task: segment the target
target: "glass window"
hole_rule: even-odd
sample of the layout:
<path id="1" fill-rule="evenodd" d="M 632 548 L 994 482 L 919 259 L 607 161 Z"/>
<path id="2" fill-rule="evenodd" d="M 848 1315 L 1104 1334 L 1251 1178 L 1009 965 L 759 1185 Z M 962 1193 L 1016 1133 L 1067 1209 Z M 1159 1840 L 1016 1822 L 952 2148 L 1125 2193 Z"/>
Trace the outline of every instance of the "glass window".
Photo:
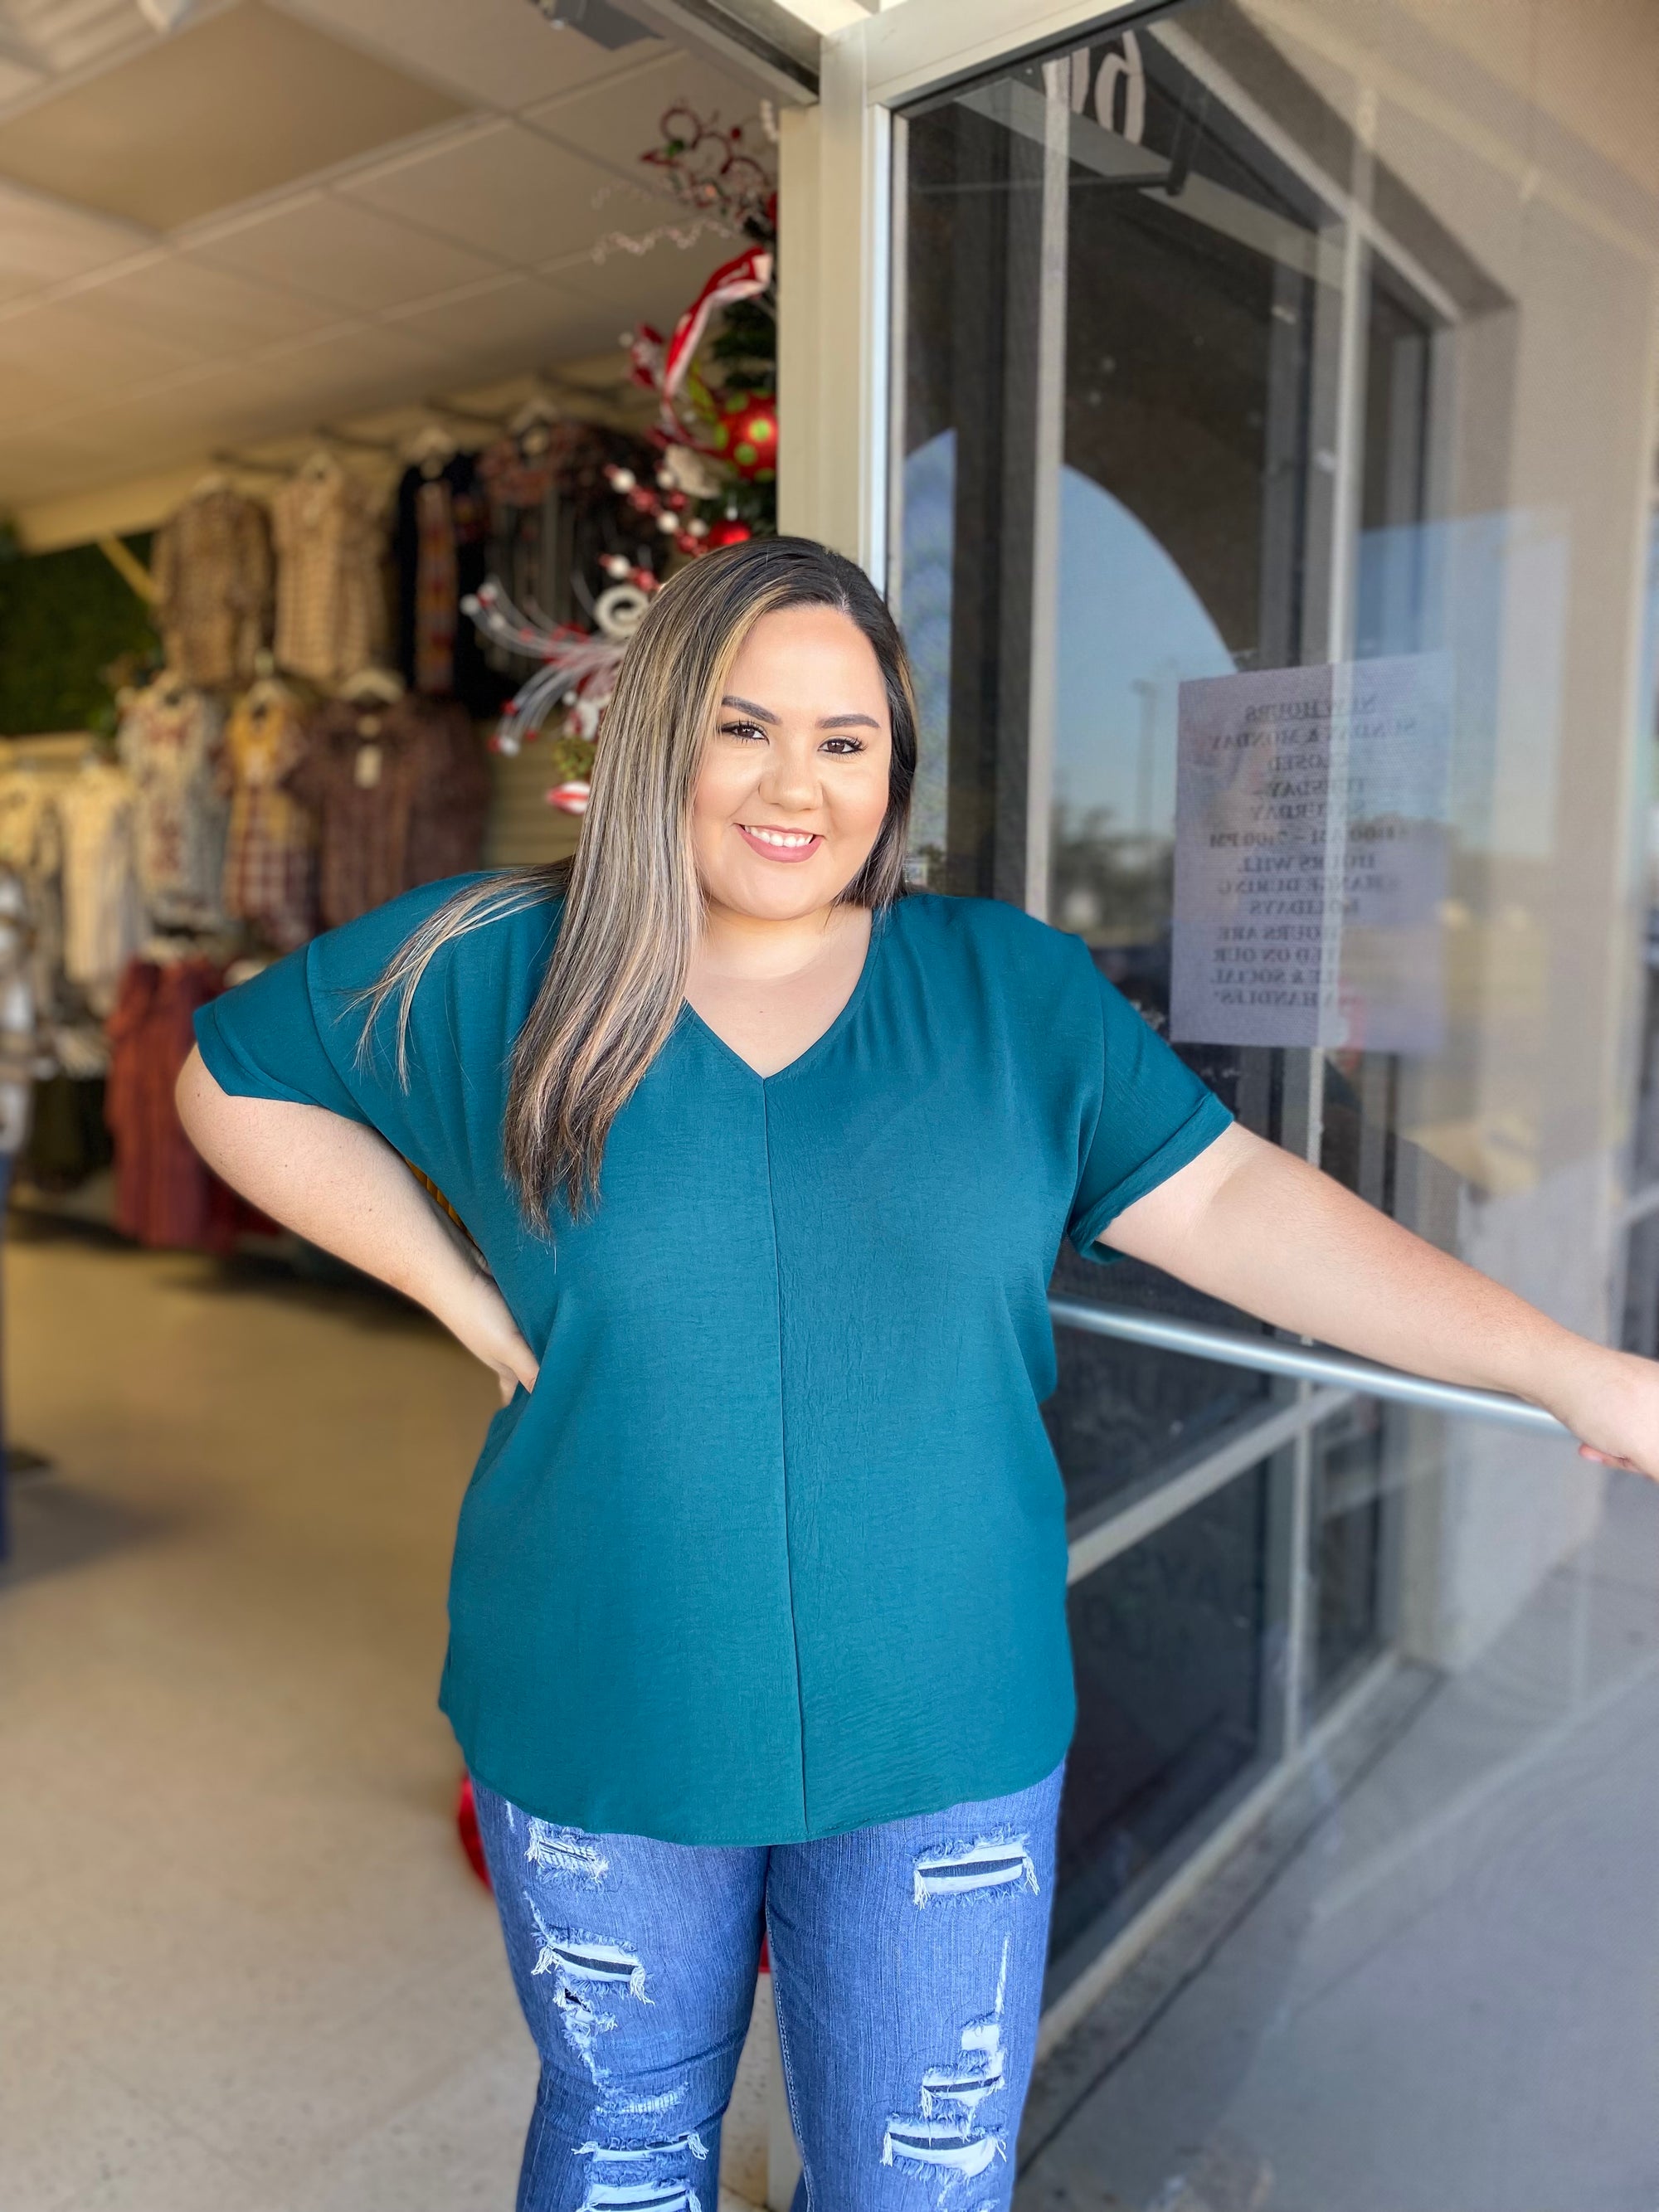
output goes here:
<path id="1" fill-rule="evenodd" d="M 919 98 L 897 117 L 892 591 L 915 657 L 923 724 L 914 870 L 929 889 L 1011 900 L 1082 938 L 1096 962 L 1251 1127 L 1594 1334 L 1609 1334 L 1622 1254 L 1626 1341 L 1659 1349 L 1659 1217 L 1645 1197 L 1611 1217 L 1603 1194 L 1622 1177 L 1652 1187 L 1650 1037 L 1636 1046 L 1637 805 L 1651 743 L 1654 649 L 1640 638 L 1650 568 L 1651 216 L 1571 134 L 1547 138 L 1559 182 L 1539 198 L 1521 188 L 1532 142 L 1501 70 L 1463 76 L 1397 0 L 1337 0 L 1291 35 L 1275 12 L 1229 0 L 1189 1 Z M 1450 1587 L 1418 1598 L 1429 1642 L 1492 1632 L 1580 1525 L 1554 1498 L 1541 1537 L 1503 1528 L 1439 1561 L 1428 1454 L 1407 1480 L 1406 1425 L 1363 1404 L 1333 1419 L 1311 1393 L 1239 1368 L 1063 1329 L 1048 1422 L 1076 1529 L 1090 1533 L 1272 1424 L 1272 1451 L 1290 1438 L 1300 1557 L 1271 1562 L 1281 1582 L 1308 1577 L 1291 1711 L 1316 1715 L 1364 1675 L 1395 1634 L 1394 1561 L 1436 1559 Z M 1055 1296 L 1257 1333 L 1256 1325 L 1138 1266 L 1096 1269 L 1061 1255 Z M 1443 1474 L 1526 1462 L 1549 1445 L 1448 1430 Z M 1109 1857 L 1116 1831 L 1078 1815 Z"/>
<path id="2" fill-rule="evenodd" d="M 914 867 L 930 889 L 1010 900 L 1071 933 L 1246 1123 L 1590 1335 L 1659 1354 L 1659 841 L 1653 830 L 1659 588 L 1653 501 L 1659 192 L 1650 114 L 1651 11 L 1520 0 L 1507 13 L 1397 0 L 1184 0 L 921 95 L 896 117 L 890 587 L 918 665 L 923 744 Z M 1383 2172 L 1402 2203 L 1636 2202 L 1652 2163 L 1642 2129 L 1656 1958 L 1639 1856 L 1606 1851 L 1652 1778 L 1603 1731 L 1644 1726 L 1659 1495 L 1584 1471 L 1564 1443 L 1514 1428 L 1413 1415 L 1065 1328 L 1048 1420 L 1087 1573 L 1071 1593 L 1081 1713 L 1063 1820 L 1055 1986 L 1235 1808 L 1320 1840 L 1247 1911 L 1220 1972 L 1173 2001 L 1103 2085 L 1070 2160 L 1042 2154 L 1032 2192 L 1145 2203 L 1355 2203 Z M 1061 1254 L 1055 1296 L 1249 1333 L 1253 1325 L 1138 1266 L 1095 1269 Z M 1540 1988 L 1575 1986 L 1586 1955 L 1601 1962 L 1576 2073 Z M 1587 2081 L 1607 2124 L 1579 2127 Z"/>
<path id="3" fill-rule="evenodd" d="M 1073 1587 L 1069 1606 L 1079 1707 L 1061 1821 L 1052 1952 L 1063 1975 L 1066 1952 L 1083 1936 L 1094 1941 L 1132 1909 L 1197 1820 L 1253 1768 L 1273 1737 L 1267 1705 L 1270 1631 L 1268 1539 L 1274 1470 L 1261 1463 Z"/>
<path id="4" fill-rule="evenodd" d="M 1311 1434 L 1312 1496 L 1309 1570 L 1315 1597 L 1312 1616 L 1312 1702 L 1317 1710 L 1349 1683 L 1363 1662 L 1379 1649 L 1389 1628 L 1385 1581 L 1387 1527 L 1383 1518 L 1389 1470 L 1401 1455 L 1389 1451 L 1390 1413 L 1379 1400 L 1363 1397 L 1320 1424 Z"/>
<path id="5" fill-rule="evenodd" d="M 1056 1332 L 1058 1384 L 1042 1411 L 1066 1486 L 1068 1514 L 1074 1526 L 1148 1484 L 1178 1472 L 1227 1442 L 1241 1426 L 1285 1400 L 1290 1388 L 1256 1370 L 1206 1361 L 1148 1356 L 1144 1347 L 1063 1327 Z M 1165 1312 L 1176 1309 L 1188 1319 L 1214 1324 L 1232 1319 L 1226 1309 L 1160 1276 L 1156 1271 L 1126 1260 L 1115 1265 L 1114 1303 Z M 1054 1295 L 1086 1304 L 1097 1299 L 1098 1267 L 1063 1249 L 1051 1285 Z"/>

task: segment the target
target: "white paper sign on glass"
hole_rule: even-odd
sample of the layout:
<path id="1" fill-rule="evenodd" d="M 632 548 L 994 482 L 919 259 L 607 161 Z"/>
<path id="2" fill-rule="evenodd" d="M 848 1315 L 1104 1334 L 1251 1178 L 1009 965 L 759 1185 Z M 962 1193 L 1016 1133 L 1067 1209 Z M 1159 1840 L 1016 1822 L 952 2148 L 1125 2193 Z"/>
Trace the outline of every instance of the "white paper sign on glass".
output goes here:
<path id="1" fill-rule="evenodd" d="M 1182 683 L 1179 694 L 1170 1036 L 1178 1042 L 1434 1053 L 1444 1025 L 1440 914 L 1446 891 L 1451 679 L 1449 657 L 1433 653 L 1227 676 Z"/>

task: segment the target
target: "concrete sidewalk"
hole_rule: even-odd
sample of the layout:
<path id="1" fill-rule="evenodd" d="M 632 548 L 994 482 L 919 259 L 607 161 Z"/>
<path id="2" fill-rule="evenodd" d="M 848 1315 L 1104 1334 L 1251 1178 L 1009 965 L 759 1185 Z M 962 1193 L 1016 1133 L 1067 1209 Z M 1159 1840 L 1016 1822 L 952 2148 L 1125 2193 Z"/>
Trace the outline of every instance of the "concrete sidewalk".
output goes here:
<path id="1" fill-rule="evenodd" d="M 1650 2212 L 1659 2199 L 1659 1492 L 1636 1477 L 1613 1477 L 1595 1538 L 1547 1582 L 1480 1664 L 1441 1686 L 1117 2064 L 1027 2143 L 1018 2211 L 1158 2212 Z"/>

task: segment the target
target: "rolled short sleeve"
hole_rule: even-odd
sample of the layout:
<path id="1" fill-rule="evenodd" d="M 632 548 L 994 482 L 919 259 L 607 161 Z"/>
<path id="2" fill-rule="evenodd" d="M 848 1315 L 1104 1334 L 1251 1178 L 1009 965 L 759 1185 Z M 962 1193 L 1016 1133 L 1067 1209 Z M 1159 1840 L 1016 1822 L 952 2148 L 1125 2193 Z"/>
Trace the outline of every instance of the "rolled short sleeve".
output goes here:
<path id="1" fill-rule="evenodd" d="M 523 916 L 513 928 L 474 925 L 449 938 L 434 955 L 404 1008 L 397 997 L 374 1012 L 369 994 L 411 937 L 456 896 L 492 880 L 480 873 L 425 884 L 323 935 L 212 1004 L 197 1018 L 198 1042 L 211 1074 L 231 1094 L 318 1106 L 373 1127 L 468 1218 L 506 1187 L 501 1133 L 510 1054 L 557 917 L 557 904 L 504 885 L 504 912 Z"/>
<path id="2" fill-rule="evenodd" d="M 315 1106 L 362 1122 L 369 1119 L 326 1052 L 319 1032 L 309 976 L 308 948 L 300 948 L 259 975 L 199 1009 L 194 1018 L 197 1042 L 205 1065 L 222 1089 L 231 1095 Z"/>
<path id="3" fill-rule="evenodd" d="M 1066 1234 L 1083 1257 L 1106 1262 L 1115 1257 L 1095 1241 L 1117 1215 L 1189 1163 L 1231 1123 L 1228 1109 L 1111 983 L 1096 972 L 1103 1034 L 1103 1079 L 1099 1114 L 1081 1170 Z"/>

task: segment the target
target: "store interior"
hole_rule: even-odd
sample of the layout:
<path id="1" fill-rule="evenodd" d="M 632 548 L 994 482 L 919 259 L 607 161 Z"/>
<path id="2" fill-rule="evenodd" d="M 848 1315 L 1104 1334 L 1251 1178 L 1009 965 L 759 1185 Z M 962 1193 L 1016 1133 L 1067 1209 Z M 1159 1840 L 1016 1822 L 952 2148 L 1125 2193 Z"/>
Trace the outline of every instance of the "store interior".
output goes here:
<path id="1" fill-rule="evenodd" d="M 534 2081 L 485 1891 L 468 1864 L 458 1754 L 434 1706 L 453 1515 L 493 1400 L 489 1378 L 422 1316 L 254 1214 L 195 1159 L 171 1105 L 198 1006 L 326 930 L 422 882 L 573 851 L 610 678 L 650 595 L 680 563 L 775 523 L 776 112 L 758 85 L 611 9 L 448 0 L 9 0 L 0 23 L 0 1156 L 9 1186 L 0 1670 L 0 1756 L 22 1786 L 1 1793 L 0 1954 L 24 2060 L 0 2081 L 5 2202 L 58 2209 L 507 2203 Z M 727 2133 L 726 2173 L 755 2202 L 767 2196 L 767 2091 L 751 2066 Z"/>

